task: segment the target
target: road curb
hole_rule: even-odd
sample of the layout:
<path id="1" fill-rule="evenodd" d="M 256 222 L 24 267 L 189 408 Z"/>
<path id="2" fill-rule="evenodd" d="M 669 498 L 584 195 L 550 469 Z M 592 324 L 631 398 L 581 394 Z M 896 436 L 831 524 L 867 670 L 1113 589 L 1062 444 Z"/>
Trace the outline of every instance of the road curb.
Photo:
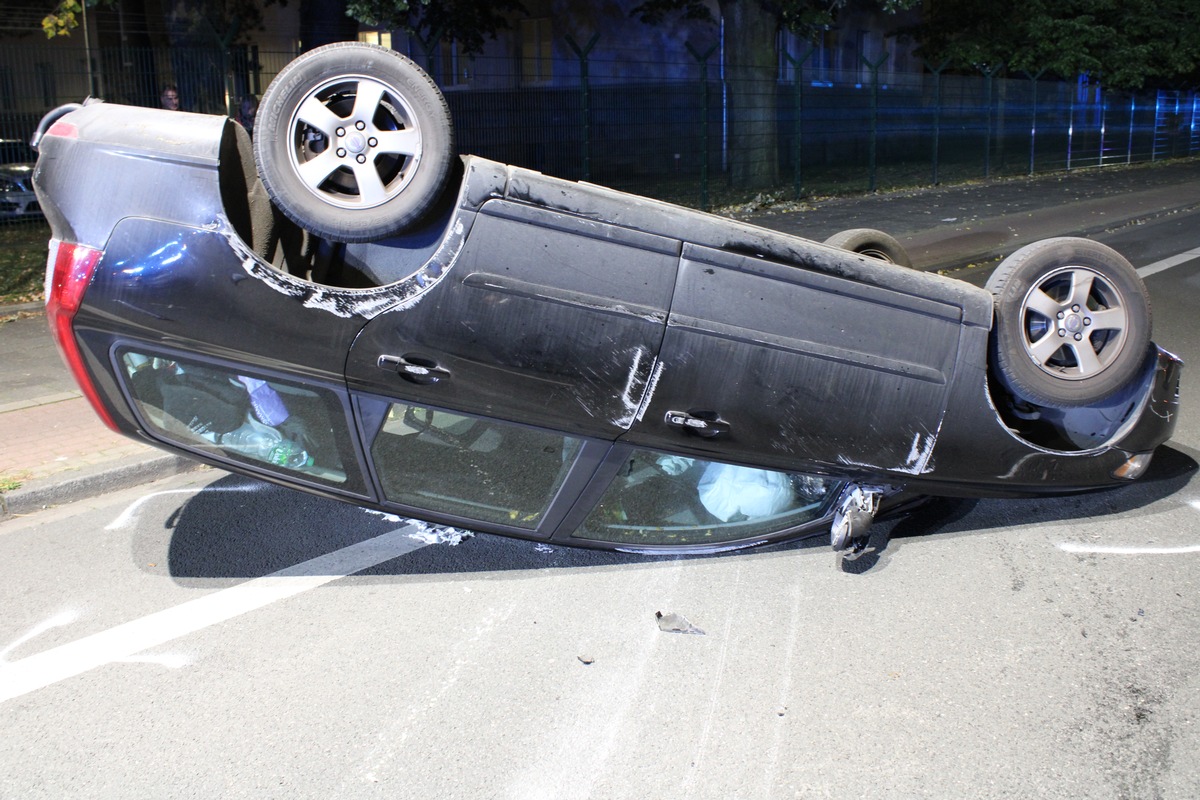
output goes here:
<path id="1" fill-rule="evenodd" d="M 132 487 L 177 474 L 193 471 L 208 466 L 191 459 L 164 453 L 134 460 L 127 460 L 59 474 L 32 481 L 18 489 L 0 495 L 0 519 L 36 512 L 52 506 L 65 504 Z"/>

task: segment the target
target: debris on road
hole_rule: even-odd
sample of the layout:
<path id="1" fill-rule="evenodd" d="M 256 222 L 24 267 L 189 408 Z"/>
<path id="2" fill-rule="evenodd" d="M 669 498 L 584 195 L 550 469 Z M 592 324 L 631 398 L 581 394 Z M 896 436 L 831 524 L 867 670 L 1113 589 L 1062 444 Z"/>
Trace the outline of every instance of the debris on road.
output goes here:
<path id="1" fill-rule="evenodd" d="M 655 615 L 661 631 L 665 632 L 698 635 L 706 635 L 704 631 L 695 626 L 682 615 L 672 612 L 665 614 L 659 610 Z"/>
<path id="2" fill-rule="evenodd" d="M 474 537 L 474 532 L 457 529 L 452 527 L 432 525 L 415 520 L 410 523 L 414 530 L 408 537 L 426 544 L 444 544 L 450 546 L 456 546 L 469 539 Z"/>

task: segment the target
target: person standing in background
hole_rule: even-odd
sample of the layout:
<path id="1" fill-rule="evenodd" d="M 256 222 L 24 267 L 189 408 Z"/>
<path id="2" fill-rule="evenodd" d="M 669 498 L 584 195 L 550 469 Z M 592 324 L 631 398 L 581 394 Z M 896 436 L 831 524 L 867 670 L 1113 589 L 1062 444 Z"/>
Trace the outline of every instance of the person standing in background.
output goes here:
<path id="1" fill-rule="evenodd" d="M 258 109 L 258 99 L 252 94 L 243 96 L 240 105 L 237 120 L 245 129 L 249 134 L 253 135 L 253 130 Z"/>

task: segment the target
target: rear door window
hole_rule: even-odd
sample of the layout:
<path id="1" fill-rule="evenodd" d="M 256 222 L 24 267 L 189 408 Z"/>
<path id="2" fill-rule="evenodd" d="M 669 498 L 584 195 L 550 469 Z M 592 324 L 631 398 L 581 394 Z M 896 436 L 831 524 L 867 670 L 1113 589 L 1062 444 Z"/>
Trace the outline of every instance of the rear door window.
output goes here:
<path id="1" fill-rule="evenodd" d="M 362 494 L 366 492 L 355 466 L 356 458 L 342 399 L 334 391 L 308 383 L 304 385 L 243 367 L 208 362 L 140 349 L 127 349 L 117 356 L 134 406 L 149 431 L 161 439 L 213 457 L 230 460 L 268 471 L 290 473 L 302 479 Z"/>
<path id="2" fill-rule="evenodd" d="M 585 440 L 550 431 L 398 402 L 390 405 L 370 452 L 386 501 L 403 506 L 530 531 L 538 529 L 581 452 Z"/>

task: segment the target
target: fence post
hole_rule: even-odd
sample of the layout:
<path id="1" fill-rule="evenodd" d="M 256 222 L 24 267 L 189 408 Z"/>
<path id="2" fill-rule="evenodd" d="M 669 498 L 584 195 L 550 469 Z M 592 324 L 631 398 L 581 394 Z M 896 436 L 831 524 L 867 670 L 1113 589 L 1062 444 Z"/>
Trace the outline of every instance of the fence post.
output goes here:
<path id="1" fill-rule="evenodd" d="M 89 97 L 96 96 L 96 84 L 93 67 L 88 21 L 88 11 L 86 0 L 81 1 L 82 33 L 84 38 L 87 80 Z"/>
<path id="2" fill-rule="evenodd" d="M 924 62 L 926 68 L 930 70 L 934 76 L 934 112 L 932 146 L 932 182 L 935 186 L 939 183 L 940 135 L 941 97 L 941 75 L 950 63 L 948 59 L 935 68 L 928 61 Z"/>
<path id="3" fill-rule="evenodd" d="M 797 59 L 785 50 L 784 56 L 794 69 L 793 93 L 795 114 L 795 128 L 793 140 L 793 182 L 794 198 L 798 200 L 802 194 L 802 175 L 801 166 L 802 144 L 802 90 L 803 86 L 802 73 L 803 64 L 814 54 L 815 48 L 810 47 L 801 58 Z"/>
<path id="4" fill-rule="evenodd" d="M 1191 92 L 1192 97 L 1191 108 L 1191 114 L 1188 129 L 1188 157 L 1192 155 L 1196 139 L 1197 123 L 1196 119 L 1197 115 L 1197 94 L 1195 88 Z"/>
<path id="5" fill-rule="evenodd" d="M 590 97 L 588 56 L 598 40 L 599 33 L 595 32 L 585 47 L 580 48 L 571 35 L 567 33 L 565 40 L 578 57 L 580 62 L 581 116 L 581 127 L 582 139 L 581 154 L 583 179 L 591 181 L 590 162 Z"/>
<path id="6" fill-rule="evenodd" d="M 1070 87 L 1070 94 L 1067 151 L 1066 158 L 1066 171 L 1070 171 L 1072 167 L 1073 145 L 1074 119 L 1077 91 L 1078 93 L 1078 85 L 1077 84 L 1068 84 Z"/>
<path id="7" fill-rule="evenodd" d="M 1037 82 L 1046 71 L 1045 67 L 1036 73 L 1031 75 L 1027 70 L 1022 73 L 1031 81 L 1031 116 L 1030 139 L 1029 161 L 1028 176 L 1033 177 L 1035 170 L 1035 149 L 1037 125 Z"/>
<path id="8" fill-rule="evenodd" d="M 879 88 L 878 73 L 879 69 L 888 59 L 890 53 L 884 52 L 878 61 L 873 63 L 864 56 L 860 57 L 871 73 L 872 80 L 871 101 L 871 129 L 869 149 L 869 192 L 876 192 L 877 179 L 877 129 L 878 107 L 878 92 Z"/>
<path id="9" fill-rule="evenodd" d="M 1099 125 L 1099 141 L 1098 166 L 1104 166 L 1105 150 L 1105 144 L 1107 128 L 1107 94 L 1101 85 L 1098 89 L 1099 95 L 1100 110 Z"/>
<path id="10" fill-rule="evenodd" d="M 700 68 L 700 78 L 702 86 L 702 110 L 701 127 L 702 149 L 701 176 L 701 210 L 709 211 L 709 132 L 708 127 L 709 107 L 708 60 L 716 50 L 719 45 L 715 44 L 702 54 L 695 49 L 690 42 L 686 42 L 686 48 L 699 64 Z"/>
<path id="11" fill-rule="evenodd" d="M 1004 66 L 1002 63 L 995 66 L 983 65 L 977 67 L 982 73 L 984 77 L 985 89 L 986 117 L 984 167 L 984 179 L 990 178 L 991 158 L 991 143 L 993 119 L 992 96 L 993 76 Z"/>
<path id="12" fill-rule="evenodd" d="M 1128 128 L 1127 153 L 1126 164 L 1132 164 L 1133 141 L 1134 139 L 1136 107 L 1136 93 L 1131 90 L 1130 107 L 1130 119 Z"/>

